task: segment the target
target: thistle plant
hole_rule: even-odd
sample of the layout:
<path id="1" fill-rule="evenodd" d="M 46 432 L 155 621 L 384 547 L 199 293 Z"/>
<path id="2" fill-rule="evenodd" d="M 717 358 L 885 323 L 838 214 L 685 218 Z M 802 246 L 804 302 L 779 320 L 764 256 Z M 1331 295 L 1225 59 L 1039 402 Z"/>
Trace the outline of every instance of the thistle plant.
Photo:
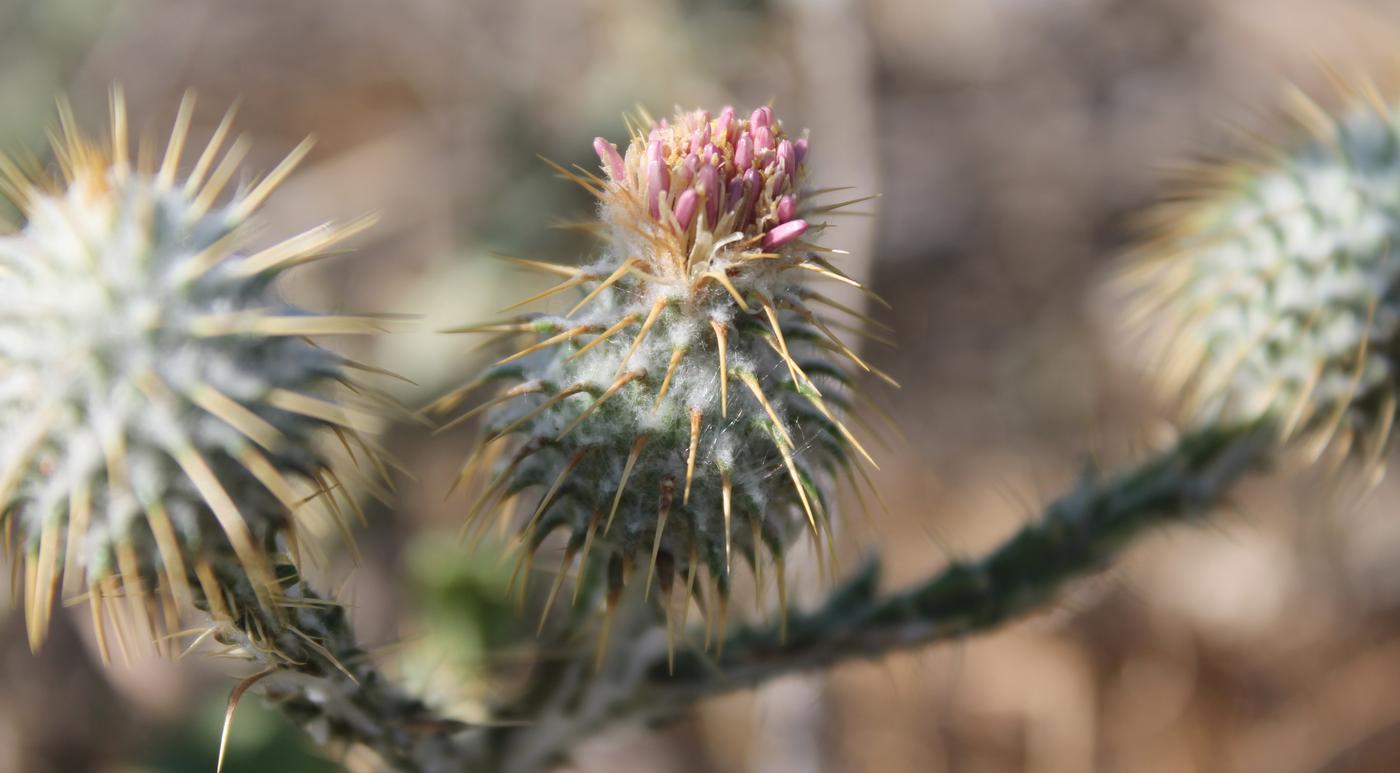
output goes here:
<path id="1" fill-rule="evenodd" d="M 558 170 L 598 198 L 598 221 L 589 227 L 602 241 L 601 255 L 583 268 L 527 262 L 564 280 L 517 306 L 572 291 L 565 313 L 525 315 L 465 330 L 531 336 L 533 342 L 489 368 L 479 379 L 433 404 L 445 412 L 480 384 L 510 385 L 485 405 L 484 442 L 467 469 L 500 458 L 500 469 L 476 499 L 467 520 L 480 519 L 496 499 L 538 488 L 521 529 L 525 562 L 554 531 L 567 542 L 551 602 L 573 563 L 606 579 L 605 601 L 610 616 L 630 575 L 641 573 L 646 595 L 655 581 L 668 616 L 675 589 L 711 608 L 722 628 L 736 553 L 749 562 L 759 584 L 770 555 L 781 605 L 786 606 L 784 554 L 803 529 L 829 550 L 833 481 L 860 458 L 874 462 L 839 416 L 849 407 L 854 370 L 874 370 L 834 333 L 823 307 L 866 318 L 807 285 L 811 277 L 857 284 L 821 256 L 835 252 L 814 241 L 827 225 L 815 219 L 853 202 L 815 203 L 821 192 L 805 187 L 808 138 L 791 138 L 768 106 L 743 117 L 727 106 L 717 116 L 699 110 L 656 121 L 643 117 L 624 154 L 602 137 L 593 141 L 602 172 Z"/>
<path id="2" fill-rule="evenodd" d="M 1197 426 L 1239 423 L 1267 417 L 1285 439 L 1295 439 L 1305 456 L 1312 459 L 1330 447 L 1339 458 L 1356 457 L 1375 470 L 1388 442 L 1395 415 L 1400 314 L 1394 299 L 1400 276 L 1400 259 L 1392 250 L 1400 231 L 1400 116 L 1377 98 L 1343 109 L 1335 117 L 1299 93 L 1293 110 L 1308 134 L 1295 149 L 1259 161 L 1206 170 L 1204 180 L 1179 203 L 1161 209 L 1159 234 L 1129 277 L 1141 291 L 1139 314 L 1158 337 L 1161 365 L 1154 370 L 1170 392 L 1187 394 L 1184 406 L 1187 421 Z"/>
<path id="3" fill-rule="evenodd" d="M 479 707 L 490 722 L 468 723 L 433 708 L 378 670 L 334 601 L 315 592 L 299 572 L 299 536 L 316 512 L 341 529 L 361 490 L 389 501 L 389 474 L 367 429 L 382 398 L 351 372 L 373 370 L 307 341 L 307 336 L 379 332 L 387 318 L 318 315 L 289 305 L 275 291 L 278 274 L 319 257 L 367 223 L 321 226 L 269 247 L 251 247 L 250 218 L 306 151 L 305 144 L 259 182 L 228 190 L 246 147 L 228 140 L 229 118 L 182 172 L 192 102 L 183 103 L 164 153 L 128 155 L 126 107 L 115 96 L 109 142 L 86 139 L 64 106 L 55 178 L 0 160 L 0 175 L 24 222 L 0 239 L 0 510 L 23 584 L 32 645 L 39 646 L 57 594 L 87 595 L 100 634 L 107 619 L 176 632 L 187 613 L 206 616 L 202 635 L 256 667 L 232 692 L 258 691 L 324 746 L 371 749 L 375 768 L 399 771 L 540 771 L 567 761 L 573 747 L 615 723 L 668 720 L 701 699 L 798 671 L 986 631 L 1051 602 L 1069 582 L 1106 566 L 1124 545 L 1154 525 L 1206 515 L 1244 477 L 1290 450 L 1333 451 L 1377 468 L 1394 420 L 1400 264 L 1389 251 L 1400 230 L 1400 116 L 1377 102 L 1331 116 L 1309 105 L 1310 139 L 1255 163 L 1211 169 L 1205 186 L 1160 211 L 1164 227 L 1129 274 L 1140 298 L 1135 319 L 1159 336 L 1163 382 L 1188 392 L 1181 437 L 1151 458 L 1115 474 L 1089 469 L 1071 489 L 987 555 L 952 562 L 903 590 L 882 592 L 875 560 L 806 610 L 787 605 L 786 561 L 806 532 L 819 558 L 832 553 L 836 499 L 862 482 L 873 460 L 845 422 L 857 406 L 857 377 L 882 377 L 836 331 L 872 334 L 879 324 L 808 284 L 827 280 L 863 288 L 829 261 L 822 218 L 853 202 L 822 204 L 807 184 L 808 138 L 789 135 L 771 110 L 690 112 L 634 124 L 626 151 L 597 138 L 598 171 L 555 169 L 596 196 L 599 217 L 581 227 L 601 238 L 597 256 L 579 267 L 513 259 L 563 280 L 511 308 L 549 300 L 561 308 L 458 329 L 516 339 L 518 349 L 428 407 L 451 425 L 482 415 L 482 438 L 457 481 L 471 491 L 467 528 L 519 523 L 518 580 L 523 593 L 535 555 L 553 539 L 564 556 L 545 603 L 541 629 L 570 575 L 576 604 L 605 609 L 596 652 L 576 645 L 594 617 L 568 615 L 515 691 Z M 775 578 L 781 615 L 725 627 L 736 559 Z M 692 603 L 704 613 L 704 639 L 685 630 Z M 468 410 L 468 397 L 487 386 L 499 391 Z"/>
<path id="4" fill-rule="evenodd" d="M 147 603 L 158 599 L 171 628 L 196 597 L 223 619 L 250 604 L 273 610 L 280 594 L 273 557 L 296 550 L 298 524 L 292 514 L 310 489 L 325 494 L 357 474 L 322 442 L 335 434 L 359 440 L 357 410 L 334 396 L 348 380 L 348 361 L 303 339 L 306 335 L 367 332 L 376 325 L 371 319 L 318 315 L 290 306 L 273 292 L 273 280 L 287 269 L 313 259 L 363 225 L 325 226 L 255 252 L 244 252 L 249 219 L 310 146 L 303 144 L 261 181 L 222 197 L 248 146 L 239 138 L 220 156 L 231 124 L 225 118 L 186 176 L 179 175 L 193 101 L 183 103 L 162 159 L 129 157 L 126 110 L 119 93 L 112 100 L 111 141 L 100 143 L 81 135 L 66 105 L 61 111 L 63 132 L 53 149 L 62 173 L 54 180 L 3 162 L 6 191 L 25 219 L 22 228 L 0 239 L 0 363 L 0 416 L 8 429 L 0 456 L 0 505 L 23 558 L 31 642 L 38 647 L 58 589 L 87 591 L 100 634 L 104 606 L 124 595 L 140 628 L 149 628 Z"/>

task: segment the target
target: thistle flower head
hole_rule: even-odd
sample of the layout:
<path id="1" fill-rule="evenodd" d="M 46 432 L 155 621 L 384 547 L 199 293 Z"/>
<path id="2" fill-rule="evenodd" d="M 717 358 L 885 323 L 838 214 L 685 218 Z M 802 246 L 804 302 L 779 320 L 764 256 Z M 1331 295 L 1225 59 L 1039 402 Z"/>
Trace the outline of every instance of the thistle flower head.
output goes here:
<path id="1" fill-rule="evenodd" d="M 581 296 L 566 313 L 527 315 L 461 330 L 530 336 L 531 343 L 491 368 L 477 381 L 430 406 L 448 412 L 478 385 L 505 382 L 506 391 L 458 420 L 487 409 L 484 442 L 463 472 L 468 477 L 478 466 L 497 470 L 471 508 L 469 523 L 513 495 L 533 489 L 522 532 L 527 560 L 550 533 L 564 534 L 564 565 L 550 599 L 574 562 L 606 580 L 609 610 L 634 568 L 659 589 L 669 614 L 673 588 L 704 598 L 696 572 L 708 572 L 712 602 L 724 606 L 737 553 L 760 574 L 771 558 L 784 593 L 781 565 L 787 548 L 805 528 L 821 539 L 829 538 L 831 481 L 865 451 L 839 417 L 851 396 L 851 369 L 873 370 L 836 335 L 822 307 L 862 316 L 805 285 L 808 277 L 856 284 L 819 255 L 834 252 L 809 240 L 825 226 L 812 219 L 851 202 L 817 206 L 803 186 L 807 141 L 789 139 L 769 107 L 741 119 L 731 107 L 718 113 L 689 112 L 636 129 L 625 155 L 601 137 L 594 142 L 603 173 L 559 171 L 597 196 L 601 221 L 589 229 L 603 238 L 601 256 L 584 268 L 520 261 L 562 277 L 560 284 L 517 305 L 569 291 Z"/>
<path id="2" fill-rule="evenodd" d="M 716 118 L 705 111 L 684 112 L 634 135 L 624 156 L 603 137 L 593 141 L 607 179 L 602 186 L 602 217 L 617 248 L 634 256 L 644 270 L 668 281 L 695 283 L 708 272 L 724 270 L 741 260 L 751 259 L 756 247 L 771 253 L 800 240 L 809 226 L 798 214 L 800 187 L 804 178 L 808 139 L 789 139 L 769 106 L 755 109 L 747 119 L 738 117 L 732 107 L 725 107 Z"/>
<path id="3" fill-rule="evenodd" d="M 1271 420 L 1286 436 L 1306 436 L 1302 447 L 1313 456 L 1327 447 L 1374 461 L 1386 446 L 1395 414 L 1400 347 L 1400 255 L 1395 251 L 1400 226 L 1400 114 L 1377 103 L 1354 106 L 1333 117 L 1300 96 L 1299 109 L 1311 136 L 1287 150 L 1268 153 L 1268 160 L 1211 172 L 1209 190 L 1163 210 L 1165 230 L 1133 274 L 1143 291 L 1141 314 L 1162 332 L 1168 389 L 1186 392 L 1189 417 L 1196 423 Z"/>
<path id="4" fill-rule="evenodd" d="M 88 591 L 97 620 L 120 592 L 138 621 L 150 622 L 148 601 L 163 598 L 169 626 L 182 606 L 200 598 L 214 613 L 231 614 L 239 604 L 268 605 L 278 594 L 273 555 L 294 546 L 292 512 L 304 497 L 336 486 L 349 469 L 318 439 L 332 431 L 355 437 L 357 414 L 335 397 L 348 361 L 305 340 L 304 335 L 368 332 L 373 323 L 364 319 L 320 316 L 291 307 L 275 294 L 272 282 L 282 271 L 316 257 L 361 225 L 319 228 L 251 254 L 245 249 L 248 219 L 305 152 L 305 144 L 260 182 L 223 195 L 247 147 L 240 139 L 221 154 L 230 124 L 227 118 L 184 175 L 179 175 L 193 101 L 183 102 L 164 157 L 128 159 L 125 103 L 114 93 L 111 142 L 99 143 L 80 135 L 66 106 L 61 111 L 63 134 L 53 145 L 61 176 L 22 173 L 12 162 L 0 161 L 6 191 L 24 215 L 23 225 L 0 241 L 0 421 L 0 509 L 22 555 L 32 645 L 40 644 L 56 593 Z"/>

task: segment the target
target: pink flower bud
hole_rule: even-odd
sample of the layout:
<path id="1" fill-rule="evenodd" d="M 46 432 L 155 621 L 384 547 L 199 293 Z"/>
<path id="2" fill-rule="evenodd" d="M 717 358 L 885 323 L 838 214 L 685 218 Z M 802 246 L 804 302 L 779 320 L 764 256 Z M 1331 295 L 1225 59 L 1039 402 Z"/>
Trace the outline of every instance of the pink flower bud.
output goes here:
<path id="1" fill-rule="evenodd" d="M 762 245 L 765 250 L 772 250 L 792 242 L 801 237 L 807 228 L 806 220 L 796 219 L 779 225 L 770 230 L 764 237 Z"/>
<path id="2" fill-rule="evenodd" d="M 661 219 L 660 202 L 670 190 L 670 173 L 657 153 L 657 157 L 648 164 L 646 193 L 649 212 L 653 218 Z M 653 145 L 659 147 L 659 142 Z"/>
<path id="3" fill-rule="evenodd" d="M 795 159 L 798 164 L 804 163 L 808 151 L 809 143 L 807 137 L 802 137 L 794 142 L 794 147 Z"/>
<path id="4" fill-rule="evenodd" d="M 743 185 L 743 191 L 742 198 L 736 208 L 737 215 L 735 225 L 735 229 L 742 229 L 748 225 L 763 180 L 756 170 L 748 169 L 742 177 Z"/>
<path id="5" fill-rule="evenodd" d="M 694 156 L 690 156 L 676 168 L 673 180 L 677 189 L 682 189 L 690 186 L 695 176 L 695 172 L 699 165 L 698 161 Z"/>
<path id="6" fill-rule="evenodd" d="M 714 125 L 714 135 L 719 141 L 727 142 L 729 138 L 729 130 L 735 116 L 735 109 L 731 106 L 726 106 L 721 111 Z"/>
<path id="7" fill-rule="evenodd" d="M 779 200 L 776 207 L 776 213 L 778 221 L 781 224 L 792 220 L 796 214 L 796 200 L 794 196 L 790 195 L 786 195 Z"/>
<path id="8" fill-rule="evenodd" d="M 789 175 L 795 175 L 797 164 L 795 149 L 792 143 L 784 138 L 778 145 L 777 152 L 777 156 L 780 161 L 783 170 Z"/>
<path id="9" fill-rule="evenodd" d="M 749 136 L 746 134 L 739 138 L 734 155 L 734 163 L 738 171 L 742 171 L 750 169 L 753 161 L 753 149 L 752 142 Z"/>
<path id="10" fill-rule="evenodd" d="M 709 123 L 707 122 L 693 134 L 691 141 L 691 150 L 696 153 L 700 152 L 704 147 L 710 143 L 711 131 Z"/>
<path id="11" fill-rule="evenodd" d="M 705 225 L 712 229 L 717 219 L 718 208 L 722 194 L 722 189 L 719 183 L 717 170 L 713 166 L 705 165 L 697 172 L 696 187 L 705 200 Z"/>
<path id="12" fill-rule="evenodd" d="M 622 158 L 619 154 L 616 146 L 601 137 L 596 137 L 593 143 L 593 147 L 609 177 L 615 182 L 623 182 L 625 178 L 625 167 Z"/>
<path id="13" fill-rule="evenodd" d="M 755 153 L 760 156 L 773 149 L 773 137 L 772 130 L 766 126 L 760 126 L 752 132 Z"/>
<path id="14" fill-rule="evenodd" d="M 681 193 L 677 198 L 674 210 L 675 216 L 683 233 L 688 230 L 697 211 L 699 199 L 694 189 L 688 188 Z"/>
<path id="15" fill-rule="evenodd" d="M 771 108 L 765 106 L 755 109 L 750 116 L 751 131 L 760 127 L 770 127 L 772 122 L 772 113 Z"/>

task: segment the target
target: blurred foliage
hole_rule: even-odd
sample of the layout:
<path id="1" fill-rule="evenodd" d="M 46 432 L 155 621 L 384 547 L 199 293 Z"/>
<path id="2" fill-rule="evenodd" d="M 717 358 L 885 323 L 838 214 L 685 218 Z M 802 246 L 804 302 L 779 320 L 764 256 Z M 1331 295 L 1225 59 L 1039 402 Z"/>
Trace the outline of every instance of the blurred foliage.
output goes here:
<path id="1" fill-rule="evenodd" d="M 321 757 L 299 730 L 286 723 L 279 713 L 255 700 L 241 701 L 234 718 L 223 770 L 228 773 L 333 773 L 343 768 Z M 121 769 L 122 773 L 188 773 L 192 771 L 213 770 L 217 756 L 217 743 L 224 721 L 226 701 L 211 693 L 189 712 L 184 721 L 168 727 L 153 739 L 137 762 Z"/>

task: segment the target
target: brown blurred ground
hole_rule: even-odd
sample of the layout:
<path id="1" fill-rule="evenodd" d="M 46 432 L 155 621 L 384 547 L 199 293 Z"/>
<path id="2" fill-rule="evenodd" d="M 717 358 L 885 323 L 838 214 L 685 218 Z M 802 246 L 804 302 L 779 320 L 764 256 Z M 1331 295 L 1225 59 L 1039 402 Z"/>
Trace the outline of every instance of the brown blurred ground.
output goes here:
<path id="1" fill-rule="evenodd" d="M 295 276 L 287 292 L 316 307 L 424 313 L 425 330 L 483 318 L 531 281 L 483 257 L 491 249 L 563 260 L 588 248 L 547 224 L 588 210 L 583 195 L 554 178 L 534 154 L 587 163 L 593 135 L 621 136 L 620 113 L 632 107 L 750 105 L 773 98 L 787 123 L 811 127 L 818 183 L 883 193 L 868 218 L 846 221 L 831 241 L 856 253 L 851 266 L 894 304 L 902 348 L 869 353 L 906 386 L 882 399 L 904 429 L 878 478 L 893 515 L 851 520 L 851 556 L 882 549 L 895 585 L 994 543 L 1069 482 L 1087 458 L 1118 464 L 1142 453 L 1138 440 L 1164 416 L 1115 349 L 1115 311 L 1096 287 L 1131 238 L 1131 217 L 1159 192 L 1157 166 L 1224 143 L 1226 123 L 1253 124 L 1287 79 L 1322 90 L 1324 61 L 1343 71 L 1392 66 L 1399 14 L 1381 0 L 731 0 L 593 0 L 199 1 L 0 0 L 0 137 L 7 148 L 38 147 L 55 91 L 67 91 L 90 124 L 102 117 L 107 84 L 118 80 L 154 130 L 167 125 L 183 88 L 197 88 L 204 131 L 240 96 L 240 125 L 257 139 L 254 164 L 265 168 L 308 132 L 320 139 L 309 166 L 273 201 L 268 234 L 378 210 L 382 224 L 354 256 Z M 1254 484 L 1212 525 L 1152 536 L 1107 575 L 1083 583 L 1055 610 L 997 634 L 727 699 L 659 735 L 627 730 L 588 745 L 579 769 L 652 771 L 1325 772 L 1400 771 L 1400 486 L 1385 484 L 1361 505 L 1341 507 L 1314 481 Z M 219 700 L 228 686 L 218 665 L 148 663 L 103 672 L 73 630 L 31 660 L 11 618 L 0 650 L 0 771 L 181 770 L 151 762 L 153 749 L 193 704 Z M 389 642 L 418 629 L 406 618 L 403 547 L 416 535 L 454 529 L 463 504 L 440 496 L 469 438 L 397 428 L 390 440 L 419 475 L 400 514 L 381 517 L 362 539 L 367 558 L 349 587 L 366 640 Z M 417 404 L 479 366 L 466 341 L 423 333 L 388 340 L 361 354 L 420 383 L 399 396 Z M 184 741 L 213 751 L 216 726 Z"/>

